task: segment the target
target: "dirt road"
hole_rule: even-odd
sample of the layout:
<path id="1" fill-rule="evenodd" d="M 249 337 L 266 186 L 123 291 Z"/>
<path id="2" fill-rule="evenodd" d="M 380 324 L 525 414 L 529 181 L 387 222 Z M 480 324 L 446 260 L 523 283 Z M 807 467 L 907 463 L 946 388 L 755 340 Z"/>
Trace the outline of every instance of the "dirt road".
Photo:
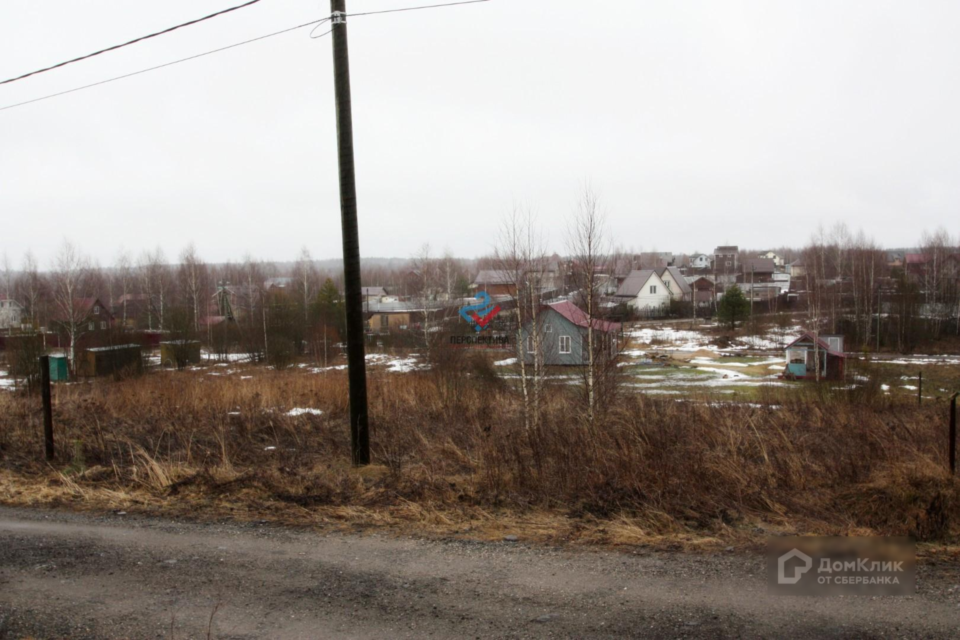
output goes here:
<path id="1" fill-rule="evenodd" d="M 100 516 L 0 508 L 0 638 L 200 638 L 215 638 L 628 637 L 715 638 L 724 637 L 815 638 L 906 637 L 955 638 L 960 631 L 960 577 L 957 565 L 923 565 L 918 596 L 899 598 L 779 598 L 765 594 L 762 559 L 732 554 L 705 557 L 645 552 L 568 551 L 527 546 L 522 542 L 487 543 L 398 539 L 377 535 L 330 535 L 255 524 L 198 524 L 111 514 Z"/>

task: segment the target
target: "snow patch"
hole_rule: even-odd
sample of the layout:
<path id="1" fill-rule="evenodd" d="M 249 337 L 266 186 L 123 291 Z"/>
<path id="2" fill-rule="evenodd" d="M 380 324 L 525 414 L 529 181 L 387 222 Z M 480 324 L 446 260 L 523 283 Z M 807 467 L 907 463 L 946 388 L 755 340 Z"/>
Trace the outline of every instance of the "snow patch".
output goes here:
<path id="1" fill-rule="evenodd" d="M 323 414 L 322 410 L 311 408 L 293 408 L 284 415 L 291 416 L 312 415 L 316 415 L 318 416 Z"/>

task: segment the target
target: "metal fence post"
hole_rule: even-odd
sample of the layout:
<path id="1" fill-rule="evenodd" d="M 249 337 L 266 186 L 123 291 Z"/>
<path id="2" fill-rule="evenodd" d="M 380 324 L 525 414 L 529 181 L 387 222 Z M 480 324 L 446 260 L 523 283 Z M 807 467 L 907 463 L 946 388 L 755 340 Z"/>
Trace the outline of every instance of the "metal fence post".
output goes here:
<path id="1" fill-rule="evenodd" d="M 44 355 L 39 358 L 39 362 L 41 378 L 41 390 L 43 409 L 44 440 L 45 458 L 48 462 L 54 460 L 54 442 L 52 418 L 52 409 L 50 383 L 50 361 L 49 356 Z"/>

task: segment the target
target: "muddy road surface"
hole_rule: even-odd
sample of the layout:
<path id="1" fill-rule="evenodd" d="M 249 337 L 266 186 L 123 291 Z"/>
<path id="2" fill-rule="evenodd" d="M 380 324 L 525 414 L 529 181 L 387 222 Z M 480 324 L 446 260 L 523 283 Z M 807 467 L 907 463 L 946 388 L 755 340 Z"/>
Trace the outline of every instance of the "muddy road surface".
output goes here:
<path id="1" fill-rule="evenodd" d="M 114 514 L 92 515 L 0 508 L 0 638 L 633 638 L 864 638 L 960 638 L 960 573 L 956 564 L 924 564 L 920 569 L 917 595 L 909 597 L 808 598 L 767 596 L 762 557 L 733 553 L 705 556 L 635 551 L 560 550 L 527 545 L 523 541 L 491 543 L 400 539 L 385 535 L 326 534 L 261 524 L 191 523 Z"/>

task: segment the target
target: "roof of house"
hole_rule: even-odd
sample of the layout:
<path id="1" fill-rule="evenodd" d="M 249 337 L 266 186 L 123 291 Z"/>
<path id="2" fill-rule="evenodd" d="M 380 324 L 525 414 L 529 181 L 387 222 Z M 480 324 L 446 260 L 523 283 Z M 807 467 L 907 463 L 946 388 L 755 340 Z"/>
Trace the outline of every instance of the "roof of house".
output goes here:
<path id="1" fill-rule="evenodd" d="M 85 351 L 94 352 L 106 352 L 123 350 L 134 349 L 140 350 L 142 347 L 138 344 L 134 344 L 130 343 L 132 344 L 116 345 L 100 347 L 96 347 L 85 349 Z"/>
<path id="2" fill-rule="evenodd" d="M 687 294 L 691 292 L 691 289 L 685 278 L 680 271 L 678 267 L 672 266 L 670 267 L 666 267 L 657 274 L 662 278 L 664 274 L 668 272 L 678 284 L 681 294 Z"/>
<path id="3" fill-rule="evenodd" d="M 280 288 L 285 288 L 293 283 L 294 279 L 291 277 L 274 277 L 264 280 L 264 287 L 268 289 L 273 287 Z"/>
<path id="4" fill-rule="evenodd" d="M 594 318 L 591 323 L 587 314 L 572 302 L 568 301 L 564 301 L 548 305 L 549 308 L 555 311 L 576 326 L 586 328 L 592 324 L 593 328 L 599 330 L 609 332 L 620 330 L 620 324 L 618 323 Z"/>
<path id="5" fill-rule="evenodd" d="M 85 318 L 91 315 L 94 307 L 98 304 L 103 310 L 105 315 L 109 318 L 113 317 L 107 307 L 100 302 L 99 298 L 92 297 L 86 298 L 75 298 L 73 301 L 73 306 L 78 318 L 82 317 Z M 58 309 L 53 319 L 60 322 L 73 320 L 69 318 L 65 318 L 61 310 Z"/>
<path id="6" fill-rule="evenodd" d="M 799 342 L 806 340 L 811 342 L 815 342 L 831 355 L 842 358 L 847 357 L 843 353 L 832 350 L 828 343 L 823 340 L 823 337 L 831 337 L 827 334 L 823 334 L 818 338 L 811 332 L 807 331 L 791 343 L 785 348 L 788 349 Z"/>
<path id="7" fill-rule="evenodd" d="M 505 270 L 481 270 L 477 275 L 473 283 L 479 285 L 500 284 L 514 284 L 514 278 L 512 272 Z"/>
<path id="8" fill-rule="evenodd" d="M 363 296 L 383 296 L 387 295 L 385 288 L 381 286 L 374 286 L 370 287 L 361 287 L 361 292 Z"/>
<path id="9" fill-rule="evenodd" d="M 651 276 L 655 276 L 659 277 L 654 269 L 642 269 L 631 271 L 618 289 L 615 295 L 619 297 L 636 297 L 642 289 Z"/>
<path id="10" fill-rule="evenodd" d="M 731 246 L 717 246 L 714 253 L 735 253 L 739 252 L 738 246 L 735 245 Z"/>
<path id="11" fill-rule="evenodd" d="M 928 258 L 925 254 L 913 253 L 907 253 L 905 256 L 905 260 L 907 264 L 924 264 L 928 262 Z"/>
<path id="12" fill-rule="evenodd" d="M 776 270 L 776 266 L 774 260 L 767 258 L 747 258 L 741 262 L 744 275 L 745 274 L 756 273 L 772 273 Z"/>

